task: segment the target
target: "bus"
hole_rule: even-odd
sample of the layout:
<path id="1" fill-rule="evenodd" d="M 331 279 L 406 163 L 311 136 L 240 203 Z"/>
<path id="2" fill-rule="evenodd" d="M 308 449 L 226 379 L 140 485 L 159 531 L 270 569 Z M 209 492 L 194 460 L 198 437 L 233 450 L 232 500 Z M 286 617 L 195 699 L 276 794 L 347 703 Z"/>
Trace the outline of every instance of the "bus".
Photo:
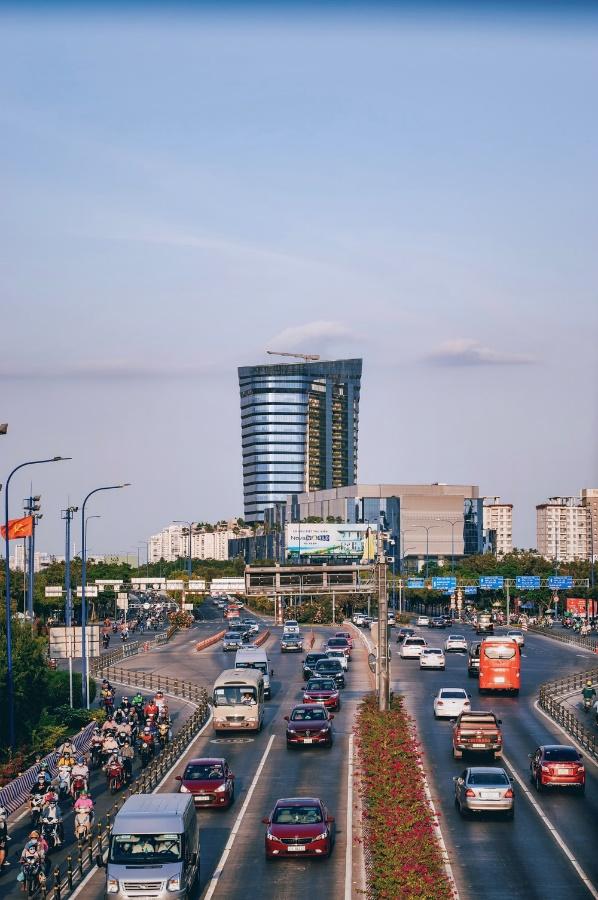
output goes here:
<path id="1" fill-rule="evenodd" d="M 510 692 L 515 696 L 519 694 L 520 684 L 521 652 L 518 643 L 509 637 L 488 637 L 482 640 L 479 653 L 479 690 L 480 694 L 490 691 L 497 691 Z"/>
<path id="2" fill-rule="evenodd" d="M 261 731 L 264 714 L 264 680 L 261 672 L 255 668 L 247 669 L 228 669 L 221 672 L 214 684 L 212 697 L 213 713 L 212 721 L 213 729 L 216 734 L 228 730 L 242 730 Z"/>
<path id="3" fill-rule="evenodd" d="M 264 695 L 266 699 L 270 699 L 271 695 L 271 684 L 270 679 L 274 673 L 270 666 L 269 660 L 265 651 L 261 648 L 249 645 L 237 651 L 235 659 L 235 669 L 246 669 L 250 668 L 255 669 L 261 672 L 264 680 Z"/>

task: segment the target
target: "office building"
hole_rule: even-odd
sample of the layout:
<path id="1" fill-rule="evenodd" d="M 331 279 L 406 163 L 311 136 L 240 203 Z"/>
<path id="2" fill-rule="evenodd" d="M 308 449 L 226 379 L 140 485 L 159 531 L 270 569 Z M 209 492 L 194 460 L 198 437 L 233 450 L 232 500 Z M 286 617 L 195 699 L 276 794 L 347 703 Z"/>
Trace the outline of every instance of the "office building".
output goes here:
<path id="1" fill-rule="evenodd" d="M 484 498 L 483 515 L 483 528 L 492 552 L 497 556 L 508 554 L 513 551 L 512 524 L 513 504 L 500 503 L 500 496 L 492 498 Z"/>
<path id="2" fill-rule="evenodd" d="M 241 410 L 244 506 L 244 518 L 248 523 L 263 522 L 264 509 L 286 501 L 287 495 L 351 485 L 356 482 L 360 383 L 362 367 L 361 359 L 353 359 L 242 367 L 238 369 Z"/>
<path id="3" fill-rule="evenodd" d="M 37 573 L 46 569 L 55 563 L 64 563 L 66 557 L 62 556 L 58 556 L 41 551 L 35 551 L 33 556 L 34 568 L 34 572 Z M 10 564 L 13 569 L 17 571 L 23 571 L 24 566 L 28 565 L 28 556 L 25 546 L 20 542 L 16 542 L 14 549 L 14 554 L 10 558 Z"/>
<path id="4" fill-rule="evenodd" d="M 588 503 L 584 504 L 580 497 L 551 497 L 548 502 L 536 506 L 537 520 L 537 549 L 539 554 L 548 559 L 569 562 L 591 558 L 591 514 L 592 508 Z"/>

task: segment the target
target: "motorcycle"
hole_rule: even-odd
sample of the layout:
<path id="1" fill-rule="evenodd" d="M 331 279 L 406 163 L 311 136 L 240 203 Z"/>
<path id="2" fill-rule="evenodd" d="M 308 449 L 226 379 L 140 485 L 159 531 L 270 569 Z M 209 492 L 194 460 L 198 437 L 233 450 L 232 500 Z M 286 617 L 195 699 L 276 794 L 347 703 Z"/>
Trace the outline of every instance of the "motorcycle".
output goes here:
<path id="1" fill-rule="evenodd" d="M 163 723 L 158 724 L 158 738 L 160 743 L 161 749 L 165 748 L 169 741 L 169 737 L 170 727 L 168 723 Z"/>
<path id="2" fill-rule="evenodd" d="M 108 784 L 111 794 L 117 793 L 124 785 L 124 768 L 121 762 L 115 761 L 107 766 L 106 773 Z"/>
<path id="3" fill-rule="evenodd" d="M 75 775 L 72 781 L 71 788 L 73 803 L 75 803 L 84 789 L 87 789 L 87 785 L 86 780 L 82 775 Z"/>
<path id="4" fill-rule="evenodd" d="M 91 747 L 91 769 L 98 769 L 101 764 L 101 759 L 102 745 L 97 743 L 93 743 Z"/>
<path id="5" fill-rule="evenodd" d="M 59 821 L 48 821 L 42 820 L 42 835 L 48 846 L 48 854 L 61 845 L 62 841 L 60 823 Z"/>
<path id="6" fill-rule="evenodd" d="M 22 882 L 24 891 L 26 892 L 28 897 L 31 897 L 41 888 L 45 881 L 45 875 L 43 871 L 41 861 L 37 858 L 22 863 L 21 868 L 23 878 Z"/>
<path id="7" fill-rule="evenodd" d="M 102 640 L 103 644 L 103 649 L 107 650 L 109 646 L 110 640 L 110 635 L 106 634 L 103 638 Z"/>
<path id="8" fill-rule="evenodd" d="M 142 769 L 146 767 L 149 763 L 150 759 L 153 755 L 153 747 L 149 744 L 142 742 L 141 744 L 140 751 L 141 765 Z"/>
<path id="9" fill-rule="evenodd" d="M 583 702 L 583 710 L 586 715 L 590 709 L 593 707 L 592 698 L 588 697 L 584 697 Z"/>
<path id="10" fill-rule="evenodd" d="M 74 825 L 74 830 L 75 836 L 79 844 L 80 845 L 88 839 L 91 833 L 91 824 L 92 820 L 90 811 L 85 809 L 86 810 L 77 810 L 75 814 Z"/>
<path id="11" fill-rule="evenodd" d="M 63 804 L 70 795 L 71 780 L 70 779 L 70 771 L 59 772 L 58 787 L 58 798 Z"/>
<path id="12" fill-rule="evenodd" d="M 43 794 L 32 796 L 30 808 L 31 818 L 31 826 L 33 829 L 37 829 L 39 825 L 43 803 Z"/>

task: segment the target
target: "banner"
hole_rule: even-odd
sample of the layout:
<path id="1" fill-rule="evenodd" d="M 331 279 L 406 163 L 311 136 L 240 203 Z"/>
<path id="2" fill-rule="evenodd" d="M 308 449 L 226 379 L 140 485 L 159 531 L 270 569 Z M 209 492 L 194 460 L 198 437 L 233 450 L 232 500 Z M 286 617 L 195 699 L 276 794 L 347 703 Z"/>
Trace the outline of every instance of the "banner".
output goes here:
<path id="1" fill-rule="evenodd" d="M 364 523 L 305 523 L 291 523 L 286 525 L 286 557 L 308 557 L 348 558 L 358 562 L 366 563 L 376 558 L 377 526 Z"/>
<path id="2" fill-rule="evenodd" d="M 8 525 L 8 539 L 11 540 L 19 539 L 32 536 L 33 530 L 33 516 L 26 516 L 18 519 L 9 520 Z M 0 533 L 3 539 L 6 539 L 6 526 L 0 526 Z"/>

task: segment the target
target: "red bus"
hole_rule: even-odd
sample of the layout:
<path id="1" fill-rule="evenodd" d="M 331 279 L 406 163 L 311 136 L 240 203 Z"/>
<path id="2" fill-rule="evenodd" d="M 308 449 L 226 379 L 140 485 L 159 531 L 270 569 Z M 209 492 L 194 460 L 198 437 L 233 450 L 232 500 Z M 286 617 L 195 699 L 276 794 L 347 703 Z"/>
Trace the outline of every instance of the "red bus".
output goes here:
<path id="1" fill-rule="evenodd" d="M 520 679 L 521 657 L 520 648 L 516 641 L 510 638 L 497 636 L 483 639 L 480 646 L 479 687 L 480 694 L 490 691 L 509 692 L 516 696 L 520 689 Z"/>

